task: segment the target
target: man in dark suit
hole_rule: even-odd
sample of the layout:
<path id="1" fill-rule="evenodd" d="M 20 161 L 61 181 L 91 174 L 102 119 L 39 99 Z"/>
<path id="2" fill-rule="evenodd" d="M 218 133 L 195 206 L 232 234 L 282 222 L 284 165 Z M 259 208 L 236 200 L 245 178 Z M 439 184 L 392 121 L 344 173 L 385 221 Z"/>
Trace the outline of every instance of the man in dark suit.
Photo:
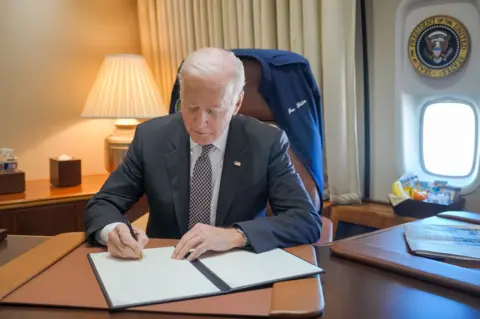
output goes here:
<path id="1" fill-rule="evenodd" d="M 183 63 L 179 74 L 180 82 L 181 112 L 176 114 L 150 120 L 139 125 L 124 162 L 111 174 L 102 188 L 88 203 L 85 216 L 85 229 L 88 242 L 106 245 L 112 255 L 124 258 L 137 258 L 150 237 L 180 239 L 172 258 L 182 259 L 190 252 L 188 259 L 193 260 L 206 251 L 225 251 L 239 247 L 248 247 L 258 253 L 272 249 L 313 243 L 320 239 L 321 225 L 320 217 L 293 166 L 287 152 L 289 145 L 286 135 L 282 130 L 249 117 L 236 115 L 242 103 L 245 78 L 242 62 L 231 53 L 222 49 L 206 48 L 192 53 Z M 146 233 L 136 229 L 137 241 L 132 237 L 123 215 L 143 194 L 147 194 L 150 210 Z M 275 216 L 264 217 L 268 200 Z"/>

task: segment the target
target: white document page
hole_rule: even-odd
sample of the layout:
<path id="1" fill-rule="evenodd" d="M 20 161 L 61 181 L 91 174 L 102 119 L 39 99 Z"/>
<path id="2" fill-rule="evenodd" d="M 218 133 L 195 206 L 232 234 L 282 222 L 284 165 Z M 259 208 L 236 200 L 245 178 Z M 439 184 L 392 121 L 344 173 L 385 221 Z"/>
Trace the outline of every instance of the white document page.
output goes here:
<path id="1" fill-rule="evenodd" d="M 200 257 L 200 261 L 228 285 L 233 289 L 242 288 L 252 285 L 272 282 L 297 277 L 316 274 L 322 272 L 322 269 L 295 256 L 281 249 L 275 249 L 259 254 L 242 250 L 234 250 L 225 253 Z"/>
<path id="2" fill-rule="evenodd" d="M 187 260 L 175 260 L 171 258 L 174 247 L 143 249 L 144 258 L 140 260 L 129 260 L 111 257 L 109 253 L 91 253 L 90 257 L 99 276 L 113 307 L 124 307 L 129 305 L 154 303 L 211 294 L 221 291 L 213 284 Z"/>

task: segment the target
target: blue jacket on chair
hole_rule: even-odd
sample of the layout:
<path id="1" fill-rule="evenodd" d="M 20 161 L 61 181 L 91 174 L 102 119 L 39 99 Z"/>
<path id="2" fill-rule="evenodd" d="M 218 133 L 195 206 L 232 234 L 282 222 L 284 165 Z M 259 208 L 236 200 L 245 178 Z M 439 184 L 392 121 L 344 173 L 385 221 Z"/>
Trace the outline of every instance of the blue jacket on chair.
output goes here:
<path id="1" fill-rule="evenodd" d="M 231 51 L 239 58 L 249 58 L 256 59 L 262 66 L 262 77 L 260 85 L 260 93 L 271 110 L 277 124 L 284 130 L 288 137 L 293 151 L 309 171 L 318 188 L 323 203 L 324 178 L 323 161 L 323 135 L 322 110 L 319 90 L 307 59 L 300 55 L 290 51 L 259 49 L 232 49 Z M 170 114 L 175 113 L 179 95 L 179 85 L 178 78 L 171 93 Z"/>

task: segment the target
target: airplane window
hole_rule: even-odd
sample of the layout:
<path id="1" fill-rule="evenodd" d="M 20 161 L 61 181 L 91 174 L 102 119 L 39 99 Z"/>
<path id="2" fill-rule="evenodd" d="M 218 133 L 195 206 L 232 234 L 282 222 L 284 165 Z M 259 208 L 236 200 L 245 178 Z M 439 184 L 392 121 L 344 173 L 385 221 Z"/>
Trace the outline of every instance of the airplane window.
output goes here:
<path id="1" fill-rule="evenodd" d="M 473 170 L 476 157 L 477 131 L 477 122 L 476 113 L 473 107 L 469 104 L 458 102 L 437 102 L 428 104 L 424 107 L 422 120 L 421 133 L 421 152 L 424 169 L 431 174 L 449 177 L 465 177 L 471 174 Z"/>

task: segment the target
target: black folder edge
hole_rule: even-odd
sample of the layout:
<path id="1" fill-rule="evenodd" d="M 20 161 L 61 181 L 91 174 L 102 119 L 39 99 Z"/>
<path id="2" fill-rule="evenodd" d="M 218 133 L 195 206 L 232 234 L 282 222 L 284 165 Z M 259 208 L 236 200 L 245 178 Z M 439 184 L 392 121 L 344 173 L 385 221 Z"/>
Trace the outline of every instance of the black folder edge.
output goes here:
<path id="1" fill-rule="evenodd" d="M 220 290 L 218 293 L 209 293 L 169 299 L 159 300 L 155 301 L 155 300 L 139 303 L 125 304 L 121 306 L 114 306 L 96 268 L 91 255 L 97 253 L 88 253 L 87 258 L 94 272 L 97 281 L 106 300 L 110 311 L 113 312 L 124 310 L 128 308 L 160 304 L 177 301 L 181 301 L 206 297 L 211 297 L 219 295 L 247 290 L 253 288 L 261 288 L 274 283 L 291 280 L 307 278 L 318 275 L 325 272 L 324 270 L 317 265 L 309 262 L 285 250 L 284 251 L 297 258 L 318 268 L 318 270 L 314 272 L 262 282 L 236 288 L 232 288 L 227 284 L 207 267 L 199 260 L 191 261 L 194 267 L 198 270 Z"/>
<path id="2" fill-rule="evenodd" d="M 232 290 L 232 288 L 219 277 L 212 271 L 201 262 L 201 261 L 197 259 L 192 261 L 191 260 L 191 264 L 201 273 L 212 283 L 222 292 L 226 293 Z"/>

